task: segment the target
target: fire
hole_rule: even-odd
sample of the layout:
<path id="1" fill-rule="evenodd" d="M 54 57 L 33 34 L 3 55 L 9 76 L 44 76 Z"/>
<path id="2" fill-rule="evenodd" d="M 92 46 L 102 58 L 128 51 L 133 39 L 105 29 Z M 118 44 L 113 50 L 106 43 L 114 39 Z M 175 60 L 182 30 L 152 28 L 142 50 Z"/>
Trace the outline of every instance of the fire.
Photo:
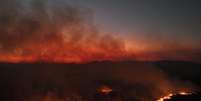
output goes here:
<path id="1" fill-rule="evenodd" d="M 113 91 L 112 88 L 111 88 L 108 86 L 104 86 L 106 85 L 102 86 L 98 89 L 98 93 L 99 92 L 103 94 L 108 94 L 112 92 Z"/>
<path id="2" fill-rule="evenodd" d="M 171 93 L 167 95 L 158 99 L 157 101 L 164 101 L 170 99 L 171 99 L 174 94 Z"/>
<path id="3" fill-rule="evenodd" d="M 185 92 L 179 92 L 180 95 L 191 95 L 193 93 Z"/>
<path id="4" fill-rule="evenodd" d="M 163 101 L 167 100 L 172 99 L 173 96 L 178 95 L 191 95 L 192 93 L 182 91 L 180 92 L 173 94 L 175 93 L 171 93 L 165 96 L 158 99 L 157 101 Z"/>

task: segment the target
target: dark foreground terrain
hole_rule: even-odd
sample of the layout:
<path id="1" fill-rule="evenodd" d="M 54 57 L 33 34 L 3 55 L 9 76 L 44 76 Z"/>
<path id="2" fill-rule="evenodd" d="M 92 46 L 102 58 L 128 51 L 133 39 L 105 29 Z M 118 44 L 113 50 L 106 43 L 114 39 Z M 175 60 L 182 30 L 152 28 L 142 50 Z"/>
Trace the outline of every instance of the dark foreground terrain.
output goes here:
<path id="1" fill-rule="evenodd" d="M 201 84 L 201 64 L 197 63 L 185 62 L 166 61 L 154 62 L 135 62 L 131 61 L 123 62 L 106 62 L 95 62 L 83 64 L 64 64 L 42 63 L 22 63 L 16 64 L 4 63 L 0 63 L 0 101 L 155 101 L 163 95 L 168 94 L 169 91 L 179 90 L 185 88 L 195 88 L 197 90 L 195 94 L 187 96 L 174 96 L 173 99 L 167 101 L 201 101 L 200 93 L 198 89 Z"/>

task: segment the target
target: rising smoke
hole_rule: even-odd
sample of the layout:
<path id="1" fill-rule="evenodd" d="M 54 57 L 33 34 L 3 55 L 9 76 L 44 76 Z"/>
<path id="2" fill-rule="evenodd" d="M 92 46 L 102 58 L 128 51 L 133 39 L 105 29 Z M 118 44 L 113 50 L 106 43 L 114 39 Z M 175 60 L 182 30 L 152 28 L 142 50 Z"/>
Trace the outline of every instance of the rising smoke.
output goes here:
<path id="1" fill-rule="evenodd" d="M 83 61 L 94 60 L 101 60 L 115 58 L 124 56 L 126 55 L 122 53 L 126 53 L 124 42 L 118 38 L 107 34 L 100 34 L 100 33 L 91 22 L 90 15 L 87 11 L 81 8 L 77 8 L 70 5 L 64 0 L 18 0 L 1 0 L 0 3 L 0 55 L 1 53 L 0 61 L 12 61 L 16 62 L 23 61 L 36 61 L 40 60 L 47 61 L 77 62 Z"/>

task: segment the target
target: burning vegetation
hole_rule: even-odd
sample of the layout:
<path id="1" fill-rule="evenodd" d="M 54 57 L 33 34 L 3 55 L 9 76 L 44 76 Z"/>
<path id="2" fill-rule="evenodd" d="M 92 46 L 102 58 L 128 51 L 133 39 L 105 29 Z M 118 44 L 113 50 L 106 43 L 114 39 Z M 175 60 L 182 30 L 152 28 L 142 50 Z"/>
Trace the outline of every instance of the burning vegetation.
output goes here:
<path id="1" fill-rule="evenodd" d="M 180 95 L 187 96 L 192 94 L 193 93 L 185 92 L 182 91 L 178 93 L 173 94 L 175 93 L 171 93 L 165 96 L 158 99 L 157 101 L 163 101 L 172 99 L 172 97 L 176 95 Z"/>
<path id="2" fill-rule="evenodd" d="M 104 85 L 97 89 L 98 91 L 99 92 L 103 94 L 108 94 L 112 92 L 113 91 L 111 87 Z"/>

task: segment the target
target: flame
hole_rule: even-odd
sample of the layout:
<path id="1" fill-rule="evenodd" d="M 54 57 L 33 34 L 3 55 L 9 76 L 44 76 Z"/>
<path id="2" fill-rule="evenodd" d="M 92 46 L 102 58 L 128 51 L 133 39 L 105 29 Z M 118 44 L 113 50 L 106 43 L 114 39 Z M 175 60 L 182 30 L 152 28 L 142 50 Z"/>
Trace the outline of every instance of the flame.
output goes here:
<path id="1" fill-rule="evenodd" d="M 191 95 L 193 93 L 187 92 L 181 91 L 183 92 L 179 92 L 179 95 Z"/>
<path id="2" fill-rule="evenodd" d="M 188 92 L 180 91 L 182 92 L 175 93 L 171 93 L 158 99 L 157 101 L 163 101 L 167 100 L 172 99 L 173 96 L 178 95 L 191 95 L 193 93 Z"/>
<path id="3" fill-rule="evenodd" d="M 112 88 L 111 88 L 108 86 L 104 86 L 106 85 L 102 86 L 98 89 L 98 93 L 99 92 L 103 94 L 108 94 L 112 92 L 113 91 Z"/>
<path id="4" fill-rule="evenodd" d="M 157 101 L 164 101 L 170 99 L 171 99 L 174 94 L 171 93 L 167 95 L 158 99 Z"/>

